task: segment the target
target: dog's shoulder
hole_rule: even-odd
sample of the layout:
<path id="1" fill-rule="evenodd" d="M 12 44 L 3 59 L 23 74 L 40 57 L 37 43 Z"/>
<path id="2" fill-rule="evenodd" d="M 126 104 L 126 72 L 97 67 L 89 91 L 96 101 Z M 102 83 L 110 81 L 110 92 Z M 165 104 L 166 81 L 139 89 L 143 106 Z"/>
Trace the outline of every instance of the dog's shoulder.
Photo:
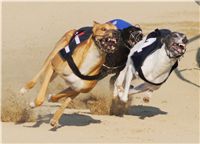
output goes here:
<path id="1" fill-rule="evenodd" d="M 67 55 L 72 55 L 74 51 L 77 47 L 77 46 L 81 44 L 88 39 L 90 39 L 88 38 L 92 35 L 93 31 L 92 33 L 92 27 L 83 27 L 77 30 L 76 31 L 69 42 L 69 44 L 65 46 L 65 47 L 61 49 L 59 53 L 62 58 L 65 59 L 69 56 Z"/>

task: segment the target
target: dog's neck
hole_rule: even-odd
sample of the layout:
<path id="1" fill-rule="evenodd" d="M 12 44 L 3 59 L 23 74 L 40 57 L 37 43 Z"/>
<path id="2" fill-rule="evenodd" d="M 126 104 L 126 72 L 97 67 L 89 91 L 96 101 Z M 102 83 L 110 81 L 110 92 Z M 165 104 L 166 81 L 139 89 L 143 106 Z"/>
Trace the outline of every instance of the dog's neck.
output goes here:
<path id="1" fill-rule="evenodd" d="M 100 65 L 102 65 L 105 61 L 106 53 L 102 52 L 97 46 L 92 39 L 92 38 L 87 41 L 87 47 L 84 48 L 87 49 L 87 50 L 82 53 L 82 54 L 84 58 L 79 68 L 82 74 L 87 74 L 95 70 L 97 74 L 98 72 L 99 71 L 95 68 Z M 100 70 L 100 67 L 99 68 Z"/>
<path id="2" fill-rule="evenodd" d="M 143 64 L 142 69 L 144 75 L 146 79 L 150 81 L 155 83 L 159 83 L 165 80 L 168 76 L 170 72 L 172 67 L 175 63 L 178 60 L 174 58 L 172 59 L 167 56 L 165 49 L 165 43 L 164 45 L 163 43 L 162 48 L 159 49 L 146 58 Z"/>

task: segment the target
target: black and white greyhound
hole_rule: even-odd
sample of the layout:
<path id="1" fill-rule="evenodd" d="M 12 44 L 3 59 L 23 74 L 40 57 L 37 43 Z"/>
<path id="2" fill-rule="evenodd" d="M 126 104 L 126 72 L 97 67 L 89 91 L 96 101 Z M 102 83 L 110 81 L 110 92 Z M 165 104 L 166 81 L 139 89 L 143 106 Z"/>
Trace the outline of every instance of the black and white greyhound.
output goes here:
<path id="1" fill-rule="evenodd" d="M 132 48 L 129 54 L 127 62 L 125 67 L 120 73 L 114 85 L 114 98 L 119 97 L 121 101 L 126 102 L 128 101 L 128 95 L 143 92 L 145 92 L 145 96 L 143 100 L 148 103 L 153 91 L 158 89 L 168 78 L 170 74 L 178 65 L 178 61 L 180 57 L 184 54 L 186 50 L 187 38 L 184 34 L 177 32 L 172 32 L 167 29 L 163 29 L 159 30 L 157 29 L 152 32 L 145 37 Z M 136 79 L 137 78 L 142 79 L 142 83 L 136 86 L 131 85 L 132 80 Z"/>

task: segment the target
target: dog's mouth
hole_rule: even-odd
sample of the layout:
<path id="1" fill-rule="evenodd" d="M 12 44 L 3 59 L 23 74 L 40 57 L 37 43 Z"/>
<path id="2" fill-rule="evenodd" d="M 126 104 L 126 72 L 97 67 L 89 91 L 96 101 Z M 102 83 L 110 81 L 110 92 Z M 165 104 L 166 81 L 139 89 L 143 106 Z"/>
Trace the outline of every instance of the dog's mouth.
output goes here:
<path id="1" fill-rule="evenodd" d="M 183 56 L 186 51 L 186 44 L 180 43 L 174 43 L 176 42 L 172 43 L 169 49 L 168 49 L 171 54 L 171 57 L 173 57 L 177 58 Z"/>
<path id="2" fill-rule="evenodd" d="M 104 36 L 100 38 L 95 38 L 95 42 L 99 48 L 101 50 L 107 53 L 113 53 L 118 49 L 119 45 L 120 37 L 120 33 L 115 31 L 115 32 L 111 34 L 107 34 Z"/>
<path id="3" fill-rule="evenodd" d="M 116 51 L 117 47 L 117 43 L 118 39 L 113 37 L 107 37 L 99 40 L 100 42 L 100 47 L 99 47 L 101 50 L 106 52 L 107 53 L 114 53 Z"/>

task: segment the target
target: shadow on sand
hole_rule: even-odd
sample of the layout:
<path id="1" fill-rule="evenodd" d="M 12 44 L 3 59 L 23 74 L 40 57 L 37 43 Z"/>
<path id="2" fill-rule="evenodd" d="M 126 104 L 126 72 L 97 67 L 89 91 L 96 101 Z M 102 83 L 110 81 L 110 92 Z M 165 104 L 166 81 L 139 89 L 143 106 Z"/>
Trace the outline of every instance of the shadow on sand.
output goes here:
<path id="1" fill-rule="evenodd" d="M 51 128 L 50 131 L 55 131 L 59 128 L 66 126 L 84 126 L 94 123 L 101 123 L 101 121 L 100 120 L 96 120 L 89 116 L 75 113 L 71 114 L 63 114 L 59 121 L 59 126 L 54 128 Z M 41 125 L 45 123 L 50 125 L 49 123 L 51 118 L 53 117 L 53 114 L 47 114 L 49 115 L 39 116 L 38 117 L 38 118 L 35 124 L 31 126 L 24 126 L 27 127 L 36 128 L 41 126 Z"/>
<path id="2" fill-rule="evenodd" d="M 164 111 L 163 111 L 156 107 L 148 106 L 139 105 L 137 106 L 132 106 L 128 108 L 128 115 L 139 116 L 140 119 L 145 119 L 147 117 L 152 117 L 158 115 L 165 115 L 168 113 Z"/>

